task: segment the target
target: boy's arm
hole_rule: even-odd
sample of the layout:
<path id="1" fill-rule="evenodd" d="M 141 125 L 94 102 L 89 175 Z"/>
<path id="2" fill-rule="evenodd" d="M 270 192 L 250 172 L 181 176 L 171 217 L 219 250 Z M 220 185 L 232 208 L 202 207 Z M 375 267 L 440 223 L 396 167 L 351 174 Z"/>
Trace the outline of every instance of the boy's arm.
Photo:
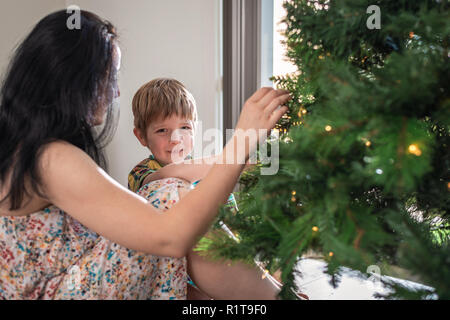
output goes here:
<path id="1" fill-rule="evenodd" d="M 186 160 L 182 162 L 178 163 L 173 163 L 165 166 L 153 173 L 147 176 L 142 184 L 143 185 L 152 181 L 171 177 L 183 179 L 188 181 L 192 183 L 196 181 L 204 178 L 217 160 L 219 158 L 216 156 L 206 158 Z"/>

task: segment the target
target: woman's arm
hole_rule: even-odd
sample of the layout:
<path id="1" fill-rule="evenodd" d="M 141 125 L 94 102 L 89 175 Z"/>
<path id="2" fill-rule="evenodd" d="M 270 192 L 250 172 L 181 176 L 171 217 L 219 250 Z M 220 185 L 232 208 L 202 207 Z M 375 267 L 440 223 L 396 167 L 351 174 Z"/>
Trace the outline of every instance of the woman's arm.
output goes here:
<path id="1" fill-rule="evenodd" d="M 248 153 L 254 149 L 257 145 L 249 145 L 246 152 L 237 152 L 234 148 L 240 136 L 234 135 L 220 156 L 223 164 L 215 164 L 205 178 L 184 198 L 163 214 L 158 213 L 146 200 L 123 187 L 99 168 L 89 156 L 75 146 L 65 142 L 53 142 L 44 149 L 40 158 L 39 167 L 43 185 L 43 190 L 49 201 L 69 214 L 93 231 L 115 242 L 128 248 L 156 255 L 179 257 L 185 256 L 201 236 L 206 233 L 216 214 L 219 207 L 232 191 L 244 165 L 237 161 L 226 163 L 229 148 L 233 148 L 229 154 L 241 157 L 240 161 L 248 159 Z M 271 129 L 279 118 L 287 111 L 287 107 L 275 108 L 287 101 L 288 97 L 283 91 L 264 88 L 259 90 L 245 104 L 237 127 L 245 130 L 255 128 Z"/>

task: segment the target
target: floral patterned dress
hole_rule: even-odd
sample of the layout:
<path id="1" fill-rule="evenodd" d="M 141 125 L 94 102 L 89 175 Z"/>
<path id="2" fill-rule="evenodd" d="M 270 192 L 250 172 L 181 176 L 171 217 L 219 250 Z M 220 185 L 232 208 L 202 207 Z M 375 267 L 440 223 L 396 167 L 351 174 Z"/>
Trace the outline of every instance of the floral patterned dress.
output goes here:
<path id="1" fill-rule="evenodd" d="M 0 216 L 0 299 L 180 299 L 186 299 L 187 277 L 186 258 L 160 257 L 128 249 L 117 244 L 95 233 L 55 206 L 51 206 L 43 210 L 24 216 Z M 187 182 L 176 178 L 167 178 L 146 184 L 137 193 L 148 199 L 149 203 L 162 213 L 179 200 L 179 188 L 191 189 L 191 185 Z"/>

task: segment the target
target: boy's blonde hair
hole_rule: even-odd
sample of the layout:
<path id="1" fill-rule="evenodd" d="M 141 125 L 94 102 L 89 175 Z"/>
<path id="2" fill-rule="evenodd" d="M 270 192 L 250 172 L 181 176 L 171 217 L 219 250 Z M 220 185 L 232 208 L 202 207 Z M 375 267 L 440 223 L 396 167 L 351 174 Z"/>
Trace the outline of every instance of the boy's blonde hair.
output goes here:
<path id="1" fill-rule="evenodd" d="M 173 115 L 184 117 L 195 122 L 197 119 L 196 103 L 191 93 L 186 89 L 182 83 L 174 79 L 166 78 L 157 78 L 143 85 L 135 94 L 132 101 L 132 109 L 134 117 L 134 127 L 144 132 L 150 123 L 158 119 L 164 119 Z"/>

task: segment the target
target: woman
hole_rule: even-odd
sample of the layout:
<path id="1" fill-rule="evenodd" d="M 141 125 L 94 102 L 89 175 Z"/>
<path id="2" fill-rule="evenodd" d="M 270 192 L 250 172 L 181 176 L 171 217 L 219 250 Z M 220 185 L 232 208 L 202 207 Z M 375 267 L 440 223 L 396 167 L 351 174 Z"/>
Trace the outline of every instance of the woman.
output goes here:
<path id="1" fill-rule="evenodd" d="M 239 138 L 236 134 L 225 147 L 222 156 L 225 164 L 227 151 L 241 158 L 236 163 L 215 165 L 198 186 L 175 204 L 160 209 L 149 205 L 149 200 L 177 194 L 178 189 L 189 188 L 188 182 L 175 178 L 154 181 L 151 189 L 156 191 L 137 195 L 128 191 L 104 172 L 105 162 L 102 149 L 114 131 L 113 118 L 113 100 L 120 95 L 117 83 L 117 73 L 120 66 L 120 51 L 113 26 L 92 13 L 81 11 L 81 28 L 69 30 L 66 25 L 68 15 L 64 10 L 49 15 L 41 20 L 19 47 L 11 63 L 1 91 L 0 120 L 0 287 L 0 298 L 13 299 L 59 299 L 63 298 L 104 299 L 184 299 L 186 292 L 186 256 L 198 238 L 205 234 L 212 222 L 220 204 L 224 202 L 236 183 L 250 151 L 256 147 L 256 143 L 250 141 L 245 154 L 237 154 L 233 145 Z M 264 88 L 257 91 L 245 104 L 236 129 L 271 129 L 288 108 L 276 108 L 288 100 L 288 95 L 283 91 Z M 268 283 L 262 283 L 262 289 L 271 290 Z M 94 126 L 104 125 L 99 133 Z"/>

